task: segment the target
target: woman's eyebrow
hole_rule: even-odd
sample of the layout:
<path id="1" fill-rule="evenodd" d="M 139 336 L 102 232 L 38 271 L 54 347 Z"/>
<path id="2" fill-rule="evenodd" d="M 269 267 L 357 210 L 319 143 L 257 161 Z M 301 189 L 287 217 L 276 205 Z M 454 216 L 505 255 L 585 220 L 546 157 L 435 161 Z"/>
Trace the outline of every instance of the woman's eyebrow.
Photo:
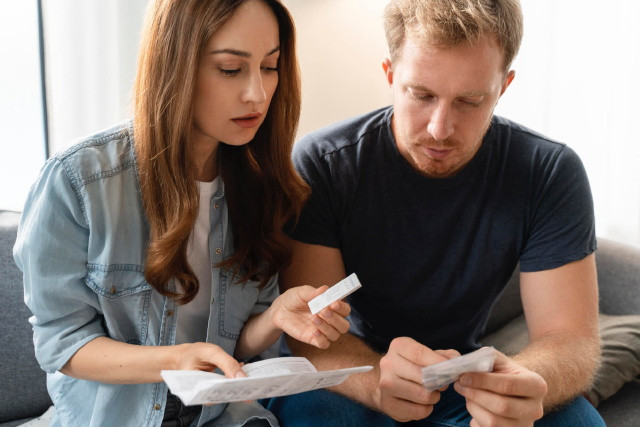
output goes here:
<path id="1" fill-rule="evenodd" d="M 250 58 L 251 57 L 251 53 L 244 51 L 237 50 L 233 49 L 219 49 L 217 50 L 211 51 L 210 54 L 230 54 L 246 58 Z"/>
<path id="2" fill-rule="evenodd" d="M 233 49 L 218 49 L 210 52 L 210 54 L 229 54 L 239 56 L 245 58 L 249 58 L 253 55 L 249 52 Z M 273 54 L 279 51 L 281 46 L 277 46 L 266 54 L 265 57 Z"/>

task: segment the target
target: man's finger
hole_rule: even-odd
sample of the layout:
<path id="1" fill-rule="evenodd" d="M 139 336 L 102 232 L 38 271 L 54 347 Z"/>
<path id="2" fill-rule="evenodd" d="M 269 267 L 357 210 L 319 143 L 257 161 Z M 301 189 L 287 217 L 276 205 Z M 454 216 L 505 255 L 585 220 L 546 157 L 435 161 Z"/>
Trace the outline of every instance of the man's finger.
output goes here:
<path id="1" fill-rule="evenodd" d="M 511 361 L 508 357 L 498 351 L 494 366 L 493 372 L 487 373 L 475 373 L 471 372 L 462 374 L 458 381 L 464 386 L 487 390 L 500 395 L 523 397 L 532 397 L 546 394 L 546 383 L 537 373 L 527 370 Z"/>
<path id="2" fill-rule="evenodd" d="M 429 416 L 433 410 L 433 405 L 422 405 L 410 402 L 400 399 L 392 398 L 383 409 L 385 413 L 389 415 L 397 421 L 406 422 L 416 420 L 421 420 Z"/>
<path id="3" fill-rule="evenodd" d="M 542 409 L 532 404 L 532 399 L 505 395 L 499 395 L 490 391 L 462 386 L 459 382 L 453 386 L 457 392 L 466 398 L 467 404 L 472 402 L 478 405 L 487 411 L 500 417 L 516 419 L 531 419 L 535 416 L 537 411 Z"/>
<path id="4" fill-rule="evenodd" d="M 435 350 L 436 353 L 446 358 L 446 359 L 450 359 L 461 356 L 460 352 L 456 350 L 452 349 L 448 349 L 444 350 Z"/>
<path id="5" fill-rule="evenodd" d="M 448 359 L 433 350 L 408 337 L 395 338 L 390 344 L 389 351 L 396 353 L 407 360 L 421 367 L 441 362 Z"/>
<path id="6" fill-rule="evenodd" d="M 502 417 L 493 413 L 480 405 L 476 403 L 467 401 L 466 408 L 473 419 L 469 426 L 499 425 L 503 425 L 507 426 L 512 425 L 514 426 L 522 424 L 518 420 L 509 418 Z"/>

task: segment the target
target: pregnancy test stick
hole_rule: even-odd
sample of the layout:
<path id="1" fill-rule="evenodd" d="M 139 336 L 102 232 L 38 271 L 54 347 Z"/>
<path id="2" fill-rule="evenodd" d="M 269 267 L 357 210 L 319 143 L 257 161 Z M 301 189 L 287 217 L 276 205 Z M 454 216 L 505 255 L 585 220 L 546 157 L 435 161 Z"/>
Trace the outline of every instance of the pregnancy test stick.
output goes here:
<path id="1" fill-rule="evenodd" d="M 321 294 L 311 300 L 308 304 L 312 314 L 316 314 L 323 309 L 335 301 L 342 299 L 354 292 L 362 286 L 354 272 L 352 274 L 331 287 Z"/>

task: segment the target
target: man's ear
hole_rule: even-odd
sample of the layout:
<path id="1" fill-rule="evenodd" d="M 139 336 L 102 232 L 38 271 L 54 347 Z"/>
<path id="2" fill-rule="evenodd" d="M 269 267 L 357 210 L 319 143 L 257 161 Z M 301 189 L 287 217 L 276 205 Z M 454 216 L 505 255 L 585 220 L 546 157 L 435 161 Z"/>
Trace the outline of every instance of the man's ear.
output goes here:
<path id="1" fill-rule="evenodd" d="M 393 83 L 393 72 L 391 60 L 387 58 L 386 57 L 382 64 L 382 67 L 386 76 L 387 81 L 390 87 Z"/>
<path id="2" fill-rule="evenodd" d="M 507 75 L 502 85 L 500 96 L 502 96 L 515 77 L 515 72 L 514 70 L 510 70 L 507 74 Z"/>

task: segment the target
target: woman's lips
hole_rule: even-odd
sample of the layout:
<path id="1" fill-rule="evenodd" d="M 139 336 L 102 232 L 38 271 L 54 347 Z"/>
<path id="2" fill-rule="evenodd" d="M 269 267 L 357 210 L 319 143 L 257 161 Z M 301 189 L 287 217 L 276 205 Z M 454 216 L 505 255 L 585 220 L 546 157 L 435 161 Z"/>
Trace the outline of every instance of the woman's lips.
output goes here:
<path id="1" fill-rule="evenodd" d="M 234 118 L 231 120 L 239 126 L 243 128 L 251 128 L 257 126 L 260 122 L 261 113 L 253 113 L 245 116 Z"/>

